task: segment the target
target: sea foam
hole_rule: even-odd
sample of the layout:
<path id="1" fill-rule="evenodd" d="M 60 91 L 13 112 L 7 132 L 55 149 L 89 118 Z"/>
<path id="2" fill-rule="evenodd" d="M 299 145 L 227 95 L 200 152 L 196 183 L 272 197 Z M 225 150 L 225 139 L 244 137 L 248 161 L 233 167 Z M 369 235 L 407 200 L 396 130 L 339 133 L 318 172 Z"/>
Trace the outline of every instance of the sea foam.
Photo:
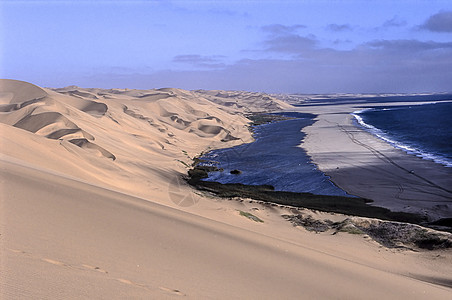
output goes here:
<path id="1" fill-rule="evenodd" d="M 351 114 L 355 119 L 359 125 L 367 131 L 396 148 L 400 149 L 411 155 L 414 155 L 423 159 L 433 161 L 446 167 L 452 167 L 452 161 L 440 155 L 429 152 L 419 148 L 400 141 L 396 140 L 380 129 L 370 124 L 366 123 L 360 115 L 366 112 L 382 110 L 384 111 L 393 110 L 399 110 L 404 108 L 402 107 L 396 107 L 392 108 L 367 108 L 355 111 Z M 438 102 L 432 102 L 428 103 L 416 104 L 419 105 L 432 105 Z"/>

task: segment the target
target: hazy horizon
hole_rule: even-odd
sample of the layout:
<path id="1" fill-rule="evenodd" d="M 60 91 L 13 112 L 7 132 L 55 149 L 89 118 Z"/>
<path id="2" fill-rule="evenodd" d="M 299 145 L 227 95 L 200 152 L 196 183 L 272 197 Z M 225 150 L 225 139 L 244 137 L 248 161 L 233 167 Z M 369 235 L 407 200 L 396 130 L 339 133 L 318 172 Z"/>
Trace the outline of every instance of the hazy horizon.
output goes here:
<path id="1" fill-rule="evenodd" d="M 242 90 L 275 93 L 323 94 L 332 93 L 425 93 L 452 92 L 452 1 L 375 1 L 365 0 L 343 1 L 99 1 L 5 1 L 0 3 L 1 22 L 0 41 L 2 45 L 0 77 L 27 81 L 41 86 L 60 87 L 75 85 L 83 87 L 144 89 L 170 87 L 192 90 L 201 89 Z"/>

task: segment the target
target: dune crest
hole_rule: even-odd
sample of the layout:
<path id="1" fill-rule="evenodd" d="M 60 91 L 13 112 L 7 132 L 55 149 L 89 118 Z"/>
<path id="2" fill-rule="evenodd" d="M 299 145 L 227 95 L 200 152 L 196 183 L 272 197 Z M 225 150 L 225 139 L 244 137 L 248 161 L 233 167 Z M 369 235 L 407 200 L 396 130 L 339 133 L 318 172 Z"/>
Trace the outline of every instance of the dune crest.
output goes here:
<path id="1" fill-rule="evenodd" d="M 4 130 L 9 130 L 10 126 L 31 133 L 41 144 L 50 146 L 48 153 L 42 159 L 46 157 L 55 163 L 45 163 L 42 167 L 72 175 L 76 163 L 77 176 L 97 184 L 106 185 L 140 196 L 150 197 L 149 180 L 145 178 L 155 175 L 165 178 L 186 172 L 185 164 L 190 164 L 193 157 L 206 149 L 221 147 L 252 141 L 250 133 L 246 127 L 248 120 L 242 116 L 244 112 L 214 103 L 199 93 L 170 88 L 147 90 L 82 88 L 75 86 L 52 89 L 44 89 L 28 83 L 14 80 L 0 80 L 0 91 L 3 101 L 0 107 L 0 123 L 7 125 Z M 38 163 L 28 151 L 33 151 L 32 147 L 21 147 L 16 143 L 10 143 L 4 153 L 32 164 Z M 27 139 L 18 131 L 12 131 L 10 136 L 19 134 L 18 140 Z M 43 143 L 46 138 L 50 143 Z"/>
<path id="2" fill-rule="evenodd" d="M 7 104 L 15 104 L 27 102 L 34 100 L 41 99 L 47 96 L 47 92 L 43 89 L 33 84 L 22 81 L 16 80 L 2 79 L 0 82 L 0 99 L 2 105 Z"/>
<path id="3" fill-rule="evenodd" d="M 286 214 L 293 221 L 309 219 L 304 214 L 312 215 L 312 220 L 332 219 L 345 224 L 345 216 L 259 203 L 246 199 L 235 201 L 220 200 L 194 190 L 183 181 L 182 175 L 186 174 L 196 155 L 214 148 L 231 146 L 253 141 L 246 116 L 249 112 L 279 110 L 290 106 L 265 94 L 242 92 L 208 91 L 187 91 L 170 88 L 147 90 L 81 88 L 74 86 L 58 89 L 45 89 L 20 81 L 0 80 L 0 123 L 1 143 L 0 148 L 2 197 L 0 201 L 0 298 L 11 299 L 23 298 L 154 299 L 185 296 L 195 299 L 298 299 L 366 298 L 385 299 L 446 299 L 450 294 L 450 252 L 423 253 L 399 252 L 383 248 L 365 236 L 350 235 L 341 231 L 315 234 L 294 226 L 281 217 Z"/>
<path id="4" fill-rule="evenodd" d="M 278 110 L 291 109 L 291 105 L 272 96 L 264 93 L 237 91 L 218 91 L 214 90 L 210 91 L 202 90 L 197 90 L 196 93 L 215 103 L 231 108 L 247 112 L 265 112 Z"/>

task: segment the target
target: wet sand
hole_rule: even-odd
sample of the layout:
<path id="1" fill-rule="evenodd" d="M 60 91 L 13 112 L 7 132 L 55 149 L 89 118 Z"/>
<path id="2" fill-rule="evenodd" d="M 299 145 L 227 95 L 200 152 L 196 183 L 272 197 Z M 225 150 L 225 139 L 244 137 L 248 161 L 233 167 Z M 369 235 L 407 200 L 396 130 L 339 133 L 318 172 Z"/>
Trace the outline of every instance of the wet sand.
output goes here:
<path id="1" fill-rule="evenodd" d="M 452 256 L 448 250 L 435 250 L 430 252 L 400 251 L 383 247 L 367 236 L 330 231 L 316 234 L 294 226 L 280 215 L 295 214 L 290 208 L 267 206 L 250 202 L 221 200 L 201 194 L 179 180 L 193 161 L 193 156 L 209 148 L 229 147 L 252 140 L 247 127 L 248 120 L 240 115 L 246 111 L 257 111 L 262 104 L 282 110 L 288 106 L 264 95 L 246 92 L 199 93 L 175 89 L 144 90 L 79 88 L 44 89 L 22 81 L 0 80 L 0 191 L 0 299 L 113 299 L 136 298 L 170 299 L 184 297 L 194 299 L 273 299 L 277 298 L 304 299 L 447 299 L 452 291 L 449 287 Z M 348 216 L 303 210 L 297 212 L 324 219 L 344 219 Z M 256 216 L 264 222 L 254 222 L 246 213 Z"/>
<path id="2" fill-rule="evenodd" d="M 305 106 L 297 107 L 299 111 L 317 114 L 316 122 L 312 125 L 303 129 L 307 136 L 301 144 L 318 168 L 327 174 L 335 184 L 349 193 L 358 196 L 374 200 L 374 205 L 385 207 L 393 210 L 420 214 L 426 216 L 431 220 L 443 218 L 450 218 L 452 214 L 452 168 L 447 168 L 434 162 L 425 160 L 395 148 L 357 126 L 351 113 L 364 107 L 370 107 L 384 105 L 408 105 L 411 103 L 371 103 L 373 104 Z"/>

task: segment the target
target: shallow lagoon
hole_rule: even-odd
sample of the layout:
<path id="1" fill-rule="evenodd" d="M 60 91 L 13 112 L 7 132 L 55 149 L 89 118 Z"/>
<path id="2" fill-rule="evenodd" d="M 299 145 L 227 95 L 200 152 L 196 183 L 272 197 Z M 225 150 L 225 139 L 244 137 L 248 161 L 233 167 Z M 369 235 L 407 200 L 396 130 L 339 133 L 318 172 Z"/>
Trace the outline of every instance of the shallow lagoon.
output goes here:
<path id="1" fill-rule="evenodd" d="M 325 174 L 318 170 L 304 150 L 299 146 L 305 135 L 301 130 L 304 127 L 313 124 L 315 115 L 300 113 L 279 113 L 285 116 L 294 117 L 294 119 L 265 124 L 254 127 L 255 136 L 256 140 L 252 143 L 244 144 L 230 148 L 214 150 L 201 157 L 209 162 L 206 164 L 213 164 L 225 171 L 211 172 L 206 180 L 224 183 L 239 183 L 257 185 L 265 184 L 274 186 L 276 191 L 307 192 L 322 195 L 334 195 L 343 196 L 348 194 L 334 185 Z M 231 170 L 240 170 L 242 174 L 230 174 Z"/>

